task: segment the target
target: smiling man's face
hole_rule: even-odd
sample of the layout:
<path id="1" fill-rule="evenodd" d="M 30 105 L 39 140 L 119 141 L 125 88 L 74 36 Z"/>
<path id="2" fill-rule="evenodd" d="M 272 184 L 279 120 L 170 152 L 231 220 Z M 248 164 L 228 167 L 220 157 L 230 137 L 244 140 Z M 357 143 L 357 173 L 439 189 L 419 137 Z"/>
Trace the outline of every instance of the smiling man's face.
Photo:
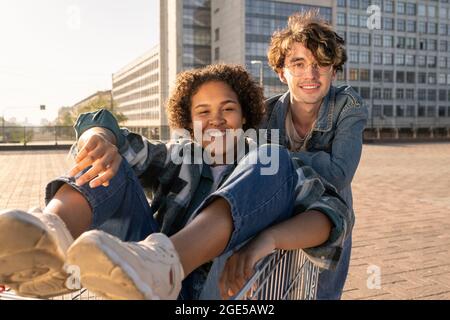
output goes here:
<path id="1" fill-rule="evenodd" d="M 278 73 L 280 80 L 288 85 L 291 95 L 291 100 L 300 105 L 309 105 L 309 107 L 320 107 L 321 102 L 328 93 L 332 82 L 334 80 L 336 72 L 331 66 L 325 67 L 318 64 L 310 50 L 306 48 L 303 44 L 297 42 L 292 45 L 292 47 L 285 59 L 284 65 L 285 67 Z M 304 68 L 304 72 L 300 75 L 293 75 L 292 68 Z"/>

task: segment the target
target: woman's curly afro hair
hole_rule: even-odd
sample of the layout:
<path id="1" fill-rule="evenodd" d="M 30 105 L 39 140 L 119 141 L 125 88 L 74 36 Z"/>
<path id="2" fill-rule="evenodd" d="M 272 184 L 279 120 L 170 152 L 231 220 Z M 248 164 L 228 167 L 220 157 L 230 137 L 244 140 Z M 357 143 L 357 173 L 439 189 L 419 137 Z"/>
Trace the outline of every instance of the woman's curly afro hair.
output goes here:
<path id="1" fill-rule="evenodd" d="M 242 109 L 242 113 L 246 120 L 243 129 L 256 128 L 260 123 L 264 115 L 265 109 L 263 90 L 255 81 L 252 77 L 242 66 L 226 64 L 215 64 L 199 69 L 188 70 L 178 74 L 175 86 L 169 98 L 167 105 L 167 111 L 169 124 L 172 129 L 181 128 L 187 129 L 192 126 L 191 111 L 191 102 L 192 98 L 203 84 L 213 81 L 223 82 L 230 86 L 237 96 Z"/>

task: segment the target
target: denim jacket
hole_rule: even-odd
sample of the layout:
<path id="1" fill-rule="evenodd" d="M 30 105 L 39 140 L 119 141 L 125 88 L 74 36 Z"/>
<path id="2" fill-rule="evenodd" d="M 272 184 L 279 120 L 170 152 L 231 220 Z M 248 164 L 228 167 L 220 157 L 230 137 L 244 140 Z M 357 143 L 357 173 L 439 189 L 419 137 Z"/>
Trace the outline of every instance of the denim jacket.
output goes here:
<path id="1" fill-rule="evenodd" d="M 335 187 L 350 209 L 353 207 L 351 183 L 359 163 L 362 150 L 363 131 L 367 121 L 368 111 L 359 95 L 349 86 L 336 87 L 332 85 L 319 110 L 318 117 L 310 137 L 306 142 L 306 151 L 293 152 L 293 156 L 312 168 Z M 286 133 L 285 124 L 287 111 L 290 106 L 290 95 L 289 91 L 284 94 L 273 97 L 266 101 L 267 109 L 267 115 L 261 127 L 267 130 L 267 139 L 271 142 L 270 129 L 279 129 L 279 144 L 290 147 Z M 354 224 L 354 213 L 351 209 L 351 222 L 347 229 L 350 234 Z"/>

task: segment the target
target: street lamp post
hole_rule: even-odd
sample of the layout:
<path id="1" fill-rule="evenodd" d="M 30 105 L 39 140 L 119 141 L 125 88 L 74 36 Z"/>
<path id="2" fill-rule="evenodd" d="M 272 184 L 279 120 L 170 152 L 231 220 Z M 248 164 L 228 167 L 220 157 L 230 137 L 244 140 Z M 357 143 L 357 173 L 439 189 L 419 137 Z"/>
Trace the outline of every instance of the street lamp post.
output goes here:
<path id="1" fill-rule="evenodd" d="M 258 64 L 259 66 L 259 70 L 260 86 L 263 87 L 263 62 L 260 60 L 253 60 L 252 59 L 251 64 Z"/>

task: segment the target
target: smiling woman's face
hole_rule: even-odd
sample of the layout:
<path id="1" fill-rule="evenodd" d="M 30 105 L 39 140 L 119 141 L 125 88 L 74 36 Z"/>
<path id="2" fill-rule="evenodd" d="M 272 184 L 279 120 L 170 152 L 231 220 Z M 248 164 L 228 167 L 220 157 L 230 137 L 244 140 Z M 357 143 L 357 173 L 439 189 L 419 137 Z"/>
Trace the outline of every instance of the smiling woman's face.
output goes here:
<path id="1" fill-rule="evenodd" d="M 201 126 L 202 139 L 201 143 L 204 148 L 220 137 L 223 141 L 224 151 L 228 149 L 225 145 L 226 141 L 225 136 L 226 130 L 230 130 L 241 129 L 245 123 L 245 119 L 243 116 L 242 109 L 236 94 L 228 84 L 218 81 L 210 81 L 200 86 L 196 93 L 192 96 L 191 103 L 191 117 L 193 125 Z"/>

